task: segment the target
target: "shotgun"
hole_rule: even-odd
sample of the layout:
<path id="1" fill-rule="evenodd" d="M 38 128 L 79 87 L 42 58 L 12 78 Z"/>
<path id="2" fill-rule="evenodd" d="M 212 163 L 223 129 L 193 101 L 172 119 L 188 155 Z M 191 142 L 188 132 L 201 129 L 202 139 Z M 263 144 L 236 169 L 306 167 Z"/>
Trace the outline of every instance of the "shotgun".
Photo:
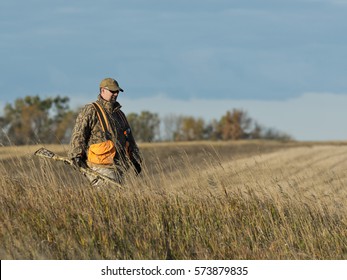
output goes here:
<path id="1" fill-rule="evenodd" d="M 108 183 L 119 188 L 123 188 L 122 187 L 119 183 L 112 179 L 93 170 L 89 168 L 78 167 L 74 165 L 71 159 L 57 155 L 53 152 L 45 148 L 41 148 L 35 152 L 34 155 L 43 158 L 45 158 L 57 161 L 61 161 L 65 163 L 70 165 L 79 171 L 84 174 L 87 174 L 92 176 L 96 179 L 100 179 L 107 183 Z"/>

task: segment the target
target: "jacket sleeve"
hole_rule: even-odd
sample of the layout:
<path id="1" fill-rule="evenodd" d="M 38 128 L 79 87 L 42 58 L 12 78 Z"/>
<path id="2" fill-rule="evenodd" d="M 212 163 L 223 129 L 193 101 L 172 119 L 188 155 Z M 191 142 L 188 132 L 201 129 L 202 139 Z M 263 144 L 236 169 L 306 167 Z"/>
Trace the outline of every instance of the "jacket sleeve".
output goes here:
<path id="1" fill-rule="evenodd" d="M 92 105 L 89 104 L 84 107 L 77 116 L 70 143 L 69 158 L 73 158 L 77 156 L 81 156 L 86 159 L 87 150 L 88 148 L 88 144 L 91 133 L 93 122 L 93 110 Z"/>
<path id="2" fill-rule="evenodd" d="M 129 144 L 129 152 L 130 160 L 132 163 L 135 169 L 138 174 L 140 173 L 142 168 L 141 169 L 142 157 L 140 151 L 136 143 L 133 132 L 125 115 L 123 112 L 121 112 L 122 116 L 126 123 L 127 136 L 127 140 Z"/>
<path id="3" fill-rule="evenodd" d="M 140 153 L 140 151 L 138 147 L 132 134 L 133 133 L 130 133 L 129 142 L 129 148 L 130 160 L 132 164 L 135 169 L 137 174 L 140 174 L 142 170 L 142 157 Z"/>

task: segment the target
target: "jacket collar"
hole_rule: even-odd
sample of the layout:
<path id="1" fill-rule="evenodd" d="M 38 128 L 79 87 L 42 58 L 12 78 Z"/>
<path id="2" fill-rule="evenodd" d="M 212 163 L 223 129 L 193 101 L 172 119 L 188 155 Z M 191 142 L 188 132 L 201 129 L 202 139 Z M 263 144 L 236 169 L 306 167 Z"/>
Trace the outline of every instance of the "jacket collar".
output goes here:
<path id="1" fill-rule="evenodd" d="M 107 101 L 102 98 L 100 94 L 98 96 L 98 100 L 97 100 L 99 104 L 100 104 L 107 110 L 111 112 L 114 111 L 118 111 L 122 107 L 117 101 L 113 102 Z"/>

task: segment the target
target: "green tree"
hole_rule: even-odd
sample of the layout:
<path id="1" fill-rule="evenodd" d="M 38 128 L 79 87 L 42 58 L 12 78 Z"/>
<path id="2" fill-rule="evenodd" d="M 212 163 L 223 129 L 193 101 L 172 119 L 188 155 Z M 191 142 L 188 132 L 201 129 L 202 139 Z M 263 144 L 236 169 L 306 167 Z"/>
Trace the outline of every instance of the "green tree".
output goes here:
<path id="1" fill-rule="evenodd" d="M 265 128 L 262 134 L 262 139 L 271 140 L 290 141 L 294 139 L 288 134 L 283 132 L 281 132 L 273 128 L 267 128 L 266 130 Z"/>
<path id="2" fill-rule="evenodd" d="M 201 118 L 197 118 L 197 119 L 191 116 L 187 117 L 182 117 L 179 129 L 180 130 L 176 132 L 176 140 L 184 141 L 188 141 L 201 140 L 204 138 L 205 127 L 205 123 L 203 119 Z"/>
<path id="3" fill-rule="evenodd" d="M 51 130 L 55 133 L 51 134 L 55 137 L 49 140 L 52 143 L 59 142 L 66 143 L 70 140 L 72 133 L 74 122 L 77 116 L 78 112 L 73 111 L 69 109 L 69 97 L 64 97 L 56 96 L 53 100 L 51 111 L 51 115 L 53 116 Z"/>
<path id="4" fill-rule="evenodd" d="M 257 122 L 254 122 L 253 128 L 251 132 L 250 133 L 250 138 L 253 139 L 261 139 L 262 137 L 264 128 Z"/>
<path id="5" fill-rule="evenodd" d="M 151 142 L 155 140 L 157 138 L 159 138 L 160 134 L 159 130 L 160 128 L 160 120 L 158 114 L 149 112 L 150 111 L 142 111 L 140 115 L 133 113 L 127 115 L 127 118 L 131 127 L 135 134 L 136 138 L 137 141 L 142 142 Z"/>
<path id="6" fill-rule="evenodd" d="M 217 120 L 213 119 L 214 120 L 210 121 L 205 125 L 204 130 L 204 139 L 211 140 L 217 140 L 221 139 L 221 137 L 219 131 L 219 124 Z"/>
<path id="7" fill-rule="evenodd" d="M 14 104 L 6 104 L 4 109 L 3 126 L 3 130 L 12 143 L 17 145 L 28 144 L 33 144 L 38 142 L 53 143 L 60 143 L 64 138 L 67 127 L 72 126 L 71 119 L 72 112 L 68 110 L 68 103 L 69 99 L 67 97 L 63 98 L 59 97 L 53 98 L 48 98 L 41 100 L 40 96 L 28 96 L 14 100 Z"/>

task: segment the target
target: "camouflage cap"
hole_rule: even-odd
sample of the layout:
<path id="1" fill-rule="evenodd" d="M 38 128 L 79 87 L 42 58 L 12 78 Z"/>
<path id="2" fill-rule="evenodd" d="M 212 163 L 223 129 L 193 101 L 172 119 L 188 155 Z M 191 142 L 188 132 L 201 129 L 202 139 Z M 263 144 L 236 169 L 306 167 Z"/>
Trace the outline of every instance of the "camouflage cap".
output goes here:
<path id="1" fill-rule="evenodd" d="M 122 92 L 125 91 L 121 88 L 120 88 L 118 83 L 115 79 L 111 78 L 106 78 L 102 80 L 99 87 L 102 88 L 106 88 L 112 91 L 116 91 L 118 90 Z"/>

